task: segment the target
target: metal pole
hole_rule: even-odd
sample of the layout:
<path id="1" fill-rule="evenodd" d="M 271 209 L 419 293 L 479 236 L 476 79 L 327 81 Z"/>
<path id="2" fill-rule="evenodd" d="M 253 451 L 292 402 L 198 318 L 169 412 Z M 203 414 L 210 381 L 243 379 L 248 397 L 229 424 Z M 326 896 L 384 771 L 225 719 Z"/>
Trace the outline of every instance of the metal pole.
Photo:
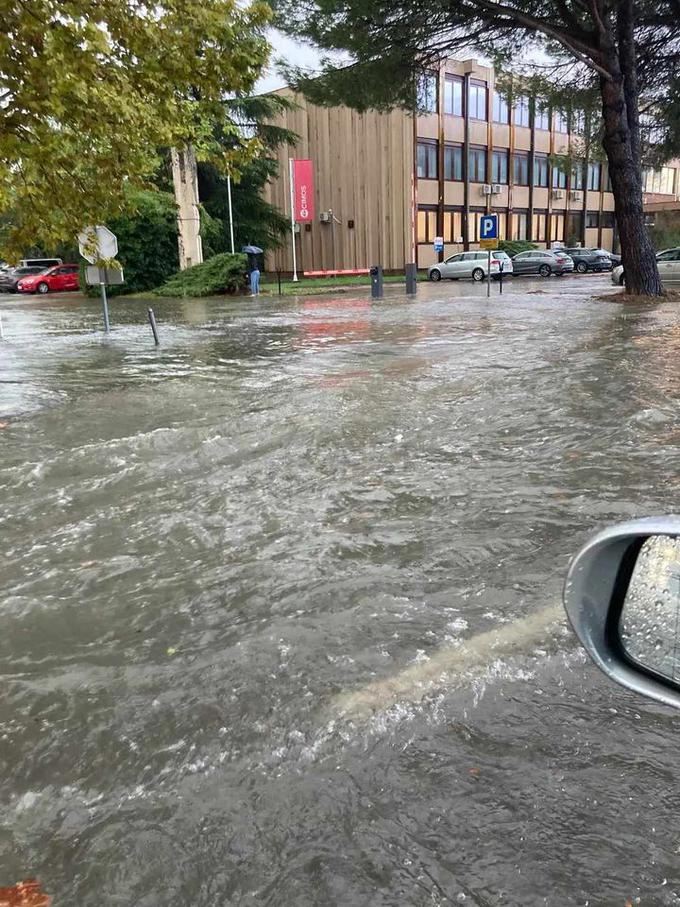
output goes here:
<path id="1" fill-rule="evenodd" d="M 152 331 L 154 339 L 155 344 L 157 347 L 160 343 L 158 333 L 157 326 L 154 313 L 152 308 L 148 308 L 148 317 L 149 321 Z"/>
<path id="2" fill-rule="evenodd" d="M 228 204 L 231 248 L 231 253 L 234 254 L 235 252 L 234 231 L 233 224 L 232 195 L 231 188 L 231 178 L 228 173 L 227 178 Z"/>
<path id="3" fill-rule="evenodd" d="M 105 333 L 110 333 L 110 327 L 108 307 L 106 291 L 106 287 L 104 282 L 100 282 L 100 288 L 102 304 L 104 323 Z"/>
<path id="4" fill-rule="evenodd" d="M 417 291 L 417 268 L 415 263 L 407 263 L 405 267 L 406 289 L 407 295 L 415 295 Z"/>
<path id="5" fill-rule="evenodd" d="M 282 295 L 281 290 L 281 269 L 277 267 L 276 274 L 277 272 L 278 288 L 278 295 L 280 296 Z"/>
<path id="6" fill-rule="evenodd" d="M 503 261 L 501 258 L 499 271 L 500 271 L 499 275 L 500 293 L 502 296 L 503 292 Z"/>
<path id="7" fill-rule="evenodd" d="M 487 297 L 490 297 L 490 289 L 491 283 L 490 285 L 491 273 L 491 250 L 489 249 L 487 250 L 488 256 L 488 261 L 487 284 Z"/>
<path id="8" fill-rule="evenodd" d="M 4 332 L 3 328 L 2 317 L 0 313 L 0 340 L 4 340 Z"/>
<path id="9" fill-rule="evenodd" d="M 295 231 L 294 189 L 294 160 L 291 156 L 289 160 L 290 197 L 291 219 L 292 250 L 293 266 L 293 281 L 298 282 L 296 254 Z"/>

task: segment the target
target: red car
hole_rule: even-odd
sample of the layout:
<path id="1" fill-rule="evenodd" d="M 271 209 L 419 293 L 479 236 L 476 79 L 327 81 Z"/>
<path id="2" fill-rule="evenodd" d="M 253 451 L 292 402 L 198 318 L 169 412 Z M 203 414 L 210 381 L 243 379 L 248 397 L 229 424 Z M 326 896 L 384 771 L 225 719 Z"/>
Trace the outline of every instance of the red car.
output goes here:
<path id="1" fill-rule="evenodd" d="M 24 293 L 36 293 L 45 294 L 51 291 L 77 290 L 79 286 L 79 266 L 75 264 L 62 264 L 47 269 L 40 273 L 22 278 L 17 284 L 17 290 Z"/>

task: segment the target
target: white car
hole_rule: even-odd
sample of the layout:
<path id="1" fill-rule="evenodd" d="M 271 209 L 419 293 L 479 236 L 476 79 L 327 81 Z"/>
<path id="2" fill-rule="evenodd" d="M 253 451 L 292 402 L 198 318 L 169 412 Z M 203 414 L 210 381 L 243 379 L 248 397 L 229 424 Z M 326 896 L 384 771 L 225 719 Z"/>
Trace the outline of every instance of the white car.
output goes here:
<path id="1" fill-rule="evenodd" d="M 660 278 L 663 285 L 673 287 L 680 286 L 680 247 L 659 252 L 656 256 Z M 614 284 L 621 286 L 625 285 L 624 265 L 619 265 L 612 270 L 611 279 Z"/>
<path id="2" fill-rule="evenodd" d="M 458 253 L 441 262 L 431 266 L 428 270 L 428 276 L 431 281 L 439 281 L 443 279 L 472 279 L 476 281 L 482 281 L 486 278 L 488 269 L 488 253 L 484 251 L 471 251 Z M 504 251 L 491 251 L 491 277 L 496 278 L 500 276 L 502 264 L 502 275 L 512 275 L 513 267 L 511 259 Z"/>

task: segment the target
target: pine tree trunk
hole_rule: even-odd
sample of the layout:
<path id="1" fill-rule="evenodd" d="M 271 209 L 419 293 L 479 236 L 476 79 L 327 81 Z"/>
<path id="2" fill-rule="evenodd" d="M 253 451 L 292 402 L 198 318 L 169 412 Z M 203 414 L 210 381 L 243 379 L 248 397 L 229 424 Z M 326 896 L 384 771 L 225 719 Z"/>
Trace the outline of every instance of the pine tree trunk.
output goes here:
<path id="1" fill-rule="evenodd" d="M 604 128 L 603 144 L 607 156 L 615 203 L 615 214 L 619 233 L 627 292 L 631 294 L 657 296 L 663 293 L 651 239 L 645 224 L 641 178 L 640 139 L 637 76 L 637 62 L 633 38 L 633 0 L 622 0 L 617 9 L 617 26 L 616 43 L 612 34 L 605 49 L 611 79 L 601 77 L 600 84 L 603 108 Z"/>

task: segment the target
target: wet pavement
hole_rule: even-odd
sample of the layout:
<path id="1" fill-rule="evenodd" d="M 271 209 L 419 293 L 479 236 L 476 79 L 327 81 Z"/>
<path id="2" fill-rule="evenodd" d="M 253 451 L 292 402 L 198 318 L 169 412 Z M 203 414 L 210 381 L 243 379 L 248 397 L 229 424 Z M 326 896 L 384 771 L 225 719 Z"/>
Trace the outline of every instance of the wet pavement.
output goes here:
<path id="1" fill-rule="evenodd" d="M 678 509 L 680 306 L 624 307 L 588 297 L 611 288 L 606 276 L 512 282 L 503 297 L 471 284 L 423 286 L 414 302 L 393 291 L 373 305 L 360 292 L 306 299 L 154 301 L 162 344 L 154 348 L 143 301 L 112 300 L 112 337 L 102 337 L 97 300 L 0 298 L 5 340 L 0 346 L 0 535 L 4 592 L 0 641 L 0 886 L 36 876 L 57 905 L 212 907 L 219 905 L 671 905 L 678 904 L 677 714 L 612 685 L 586 660 L 563 619 L 559 595 L 568 560 L 591 532 L 611 521 Z"/>

